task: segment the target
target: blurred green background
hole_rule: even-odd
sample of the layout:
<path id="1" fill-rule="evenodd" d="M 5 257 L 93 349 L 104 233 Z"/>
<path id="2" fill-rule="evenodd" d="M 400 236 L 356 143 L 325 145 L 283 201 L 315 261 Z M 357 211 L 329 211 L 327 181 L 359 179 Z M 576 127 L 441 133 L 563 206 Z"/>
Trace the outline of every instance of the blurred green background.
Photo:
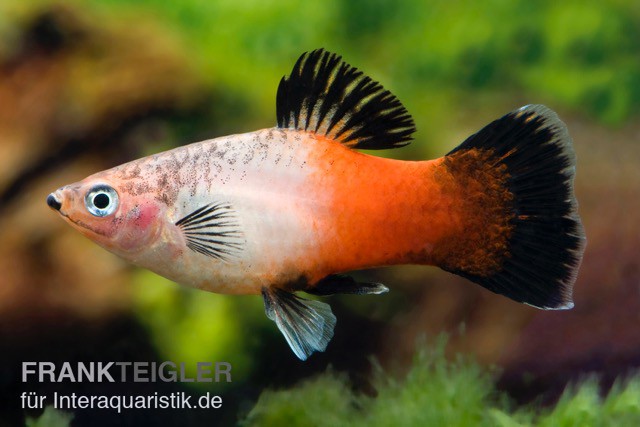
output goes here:
<path id="1" fill-rule="evenodd" d="M 0 413 L 8 425 L 21 425 L 25 416 L 37 418 L 42 411 L 23 411 L 17 408 L 21 391 L 60 391 L 99 394 L 170 392 L 183 389 L 196 395 L 209 391 L 223 394 L 223 409 L 212 411 L 129 411 L 120 416 L 108 411 L 77 411 L 71 425 L 229 425 L 240 421 L 253 425 L 338 425 L 359 417 L 374 424 L 406 420 L 406 424 L 471 425 L 585 425 L 613 422 L 638 426 L 640 391 L 637 381 L 626 382 L 640 364 L 640 125 L 640 2 L 631 1 L 454 1 L 332 0 L 320 2 L 230 0 L 92 0 L 88 1 L 6 0 L 0 3 L 0 341 L 2 345 L 0 399 L 11 404 Z M 183 288 L 146 271 L 135 269 L 86 240 L 49 211 L 43 200 L 50 191 L 108 167 L 185 143 L 274 126 L 276 86 L 301 53 L 320 47 L 332 50 L 395 93 L 415 119 L 418 130 L 414 144 L 402 149 L 375 154 L 404 159 L 425 159 L 443 155 L 484 124 L 522 105 L 541 102 L 556 110 L 569 126 L 578 156 L 576 189 L 589 241 L 575 291 L 575 308 L 569 312 L 543 312 L 508 301 L 459 278 L 428 267 L 400 267 L 354 273 L 363 279 L 383 281 L 393 290 L 384 296 L 337 296 L 330 299 L 339 324 L 327 352 L 299 362 L 264 313 L 260 298 L 220 296 Z M 233 366 L 233 384 L 22 384 L 19 363 L 26 360 L 67 361 L 230 361 Z M 565 386 L 587 379 L 586 387 L 560 398 Z M 330 365 L 332 372 L 294 389 L 297 383 L 325 372 Z M 446 344 L 432 338 L 443 332 L 450 334 Z"/>

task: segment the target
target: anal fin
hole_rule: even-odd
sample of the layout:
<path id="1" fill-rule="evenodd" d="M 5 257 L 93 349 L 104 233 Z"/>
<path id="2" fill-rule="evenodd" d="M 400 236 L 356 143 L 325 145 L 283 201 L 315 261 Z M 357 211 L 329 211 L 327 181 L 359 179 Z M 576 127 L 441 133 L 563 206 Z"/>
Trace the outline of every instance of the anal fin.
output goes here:
<path id="1" fill-rule="evenodd" d="M 312 288 L 306 289 L 305 292 L 316 295 L 350 294 L 362 295 L 369 294 L 380 294 L 388 292 L 389 290 L 386 286 L 380 283 L 370 282 L 358 282 L 353 278 L 346 275 L 336 274 L 334 275 L 330 275 L 320 281 Z"/>
<path id="2" fill-rule="evenodd" d="M 328 304 L 318 301 L 304 299 L 281 289 L 264 287 L 262 291 L 265 307 L 265 311 L 268 318 L 274 321 L 295 354 L 300 360 L 305 360 L 315 351 L 324 351 L 333 336 L 336 319 Z"/>

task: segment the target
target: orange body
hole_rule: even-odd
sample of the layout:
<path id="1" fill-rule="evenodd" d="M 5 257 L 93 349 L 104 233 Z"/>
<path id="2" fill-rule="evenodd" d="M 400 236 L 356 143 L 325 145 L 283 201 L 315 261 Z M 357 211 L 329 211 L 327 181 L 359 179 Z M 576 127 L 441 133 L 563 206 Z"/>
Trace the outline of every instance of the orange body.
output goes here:
<path id="1" fill-rule="evenodd" d="M 455 208 L 456 200 L 443 191 L 442 183 L 437 183 L 436 172 L 442 159 L 427 161 L 400 161 L 371 156 L 351 150 L 336 142 L 323 139 L 318 141 L 308 141 L 317 147 L 309 161 L 316 172 L 311 176 L 310 195 L 315 192 L 332 194 L 329 205 L 324 207 L 324 212 L 312 219 L 312 226 L 318 229 L 320 238 L 314 252 L 310 254 L 300 254 L 299 265 L 309 264 L 309 271 L 313 273 L 312 282 L 332 273 L 385 265 L 409 263 L 431 264 L 430 255 L 436 245 L 462 226 Z"/>
<path id="2" fill-rule="evenodd" d="M 496 262 L 504 253 L 509 232 L 507 205 L 511 197 L 501 184 L 506 177 L 501 170 L 502 178 L 492 176 L 482 167 L 477 166 L 485 160 L 477 157 L 465 163 L 458 160 L 457 165 L 476 171 L 471 183 L 459 178 L 464 175 L 451 170 L 444 157 L 427 161 L 402 161 L 372 156 L 351 150 L 334 141 L 310 135 L 306 143 L 315 148 L 308 157 L 309 166 L 315 171 L 309 178 L 308 195 L 322 201 L 321 194 L 332 194 L 325 206 L 319 204 L 316 211 L 308 219 L 308 226 L 317 230 L 318 242 L 308 253 L 300 253 L 295 262 L 297 268 L 309 273 L 309 282 L 313 283 L 329 274 L 379 266 L 402 264 L 423 264 L 444 266 L 452 269 L 465 267 L 480 274 L 487 274 L 497 267 Z M 482 206 L 485 199 L 489 199 L 493 207 Z M 489 181 L 479 185 L 478 178 Z M 496 189 L 492 194 L 492 182 Z"/>

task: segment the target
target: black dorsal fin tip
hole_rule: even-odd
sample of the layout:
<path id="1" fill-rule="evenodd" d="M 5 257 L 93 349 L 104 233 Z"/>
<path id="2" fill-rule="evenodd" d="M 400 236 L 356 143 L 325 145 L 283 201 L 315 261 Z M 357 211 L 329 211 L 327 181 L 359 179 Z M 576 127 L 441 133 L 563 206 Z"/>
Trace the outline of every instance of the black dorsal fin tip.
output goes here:
<path id="1" fill-rule="evenodd" d="M 341 56 L 328 52 L 323 49 L 319 49 L 304 53 L 297 61 L 290 75 L 282 78 L 279 85 L 276 99 L 278 127 L 310 131 L 338 141 L 350 147 L 360 149 L 385 149 L 401 147 L 411 142 L 415 127 L 413 120 L 400 101 L 380 84 L 365 75 L 359 70 L 342 61 Z"/>

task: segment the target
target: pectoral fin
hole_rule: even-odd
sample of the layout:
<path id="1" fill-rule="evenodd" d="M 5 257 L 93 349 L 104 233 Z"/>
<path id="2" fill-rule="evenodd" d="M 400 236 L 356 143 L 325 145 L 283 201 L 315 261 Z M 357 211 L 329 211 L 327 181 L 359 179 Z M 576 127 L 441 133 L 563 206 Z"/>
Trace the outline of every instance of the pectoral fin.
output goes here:
<path id="1" fill-rule="evenodd" d="M 274 321 L 297 357 L 302 360 L 306 360 L 314 351 L 324 351 L 333 336 L 336 319 L 328 304 L 318 301 L 304 299 L 286 291 L 278 289 L 263 288 L 262 293 L 264 300 L 266 314 L 268 318 Z"/>
<path id="2" fill-rule="evenodd" d="M 176 222 L 175 225 L 181 229 L 184 235 L 187 247 L 196 252 L 226 262 L 238 257 L 244 248 L 245 238 L 234 210 L 229 204 L 217 202 L 202 206 Z"/>

